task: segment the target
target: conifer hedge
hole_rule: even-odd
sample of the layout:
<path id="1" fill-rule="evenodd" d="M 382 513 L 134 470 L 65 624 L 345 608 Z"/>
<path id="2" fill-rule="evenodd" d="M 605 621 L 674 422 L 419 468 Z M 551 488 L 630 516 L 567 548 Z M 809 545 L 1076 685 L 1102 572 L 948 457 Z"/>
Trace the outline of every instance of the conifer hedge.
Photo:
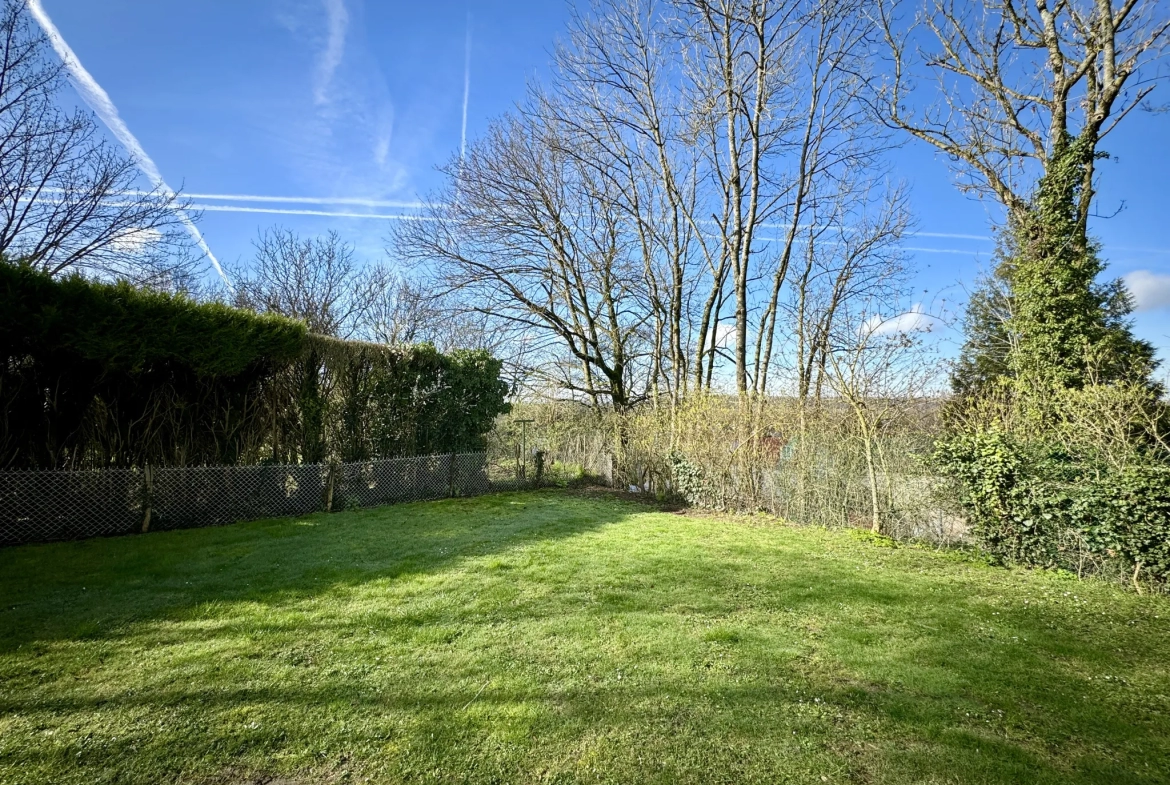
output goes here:
<path id="1" fill-rule="evenodd" d="M 261 315 L 215 303 L 200 303 L 184 296 L 137 289 L 125 283 L 101 283 L 79 277 L 52 278 L 21 265 L 2 262 L 0 272 L 0 468 L 89 468 L 109 466 L 303 463 L 480 450 L 496 415 L 507 409 L 500 362 L 483 351 L 458 351 L 445 356 L 428 345 L 394 347 L 338 340 L 309 333 L 303 323 L 273 315 Z"/>

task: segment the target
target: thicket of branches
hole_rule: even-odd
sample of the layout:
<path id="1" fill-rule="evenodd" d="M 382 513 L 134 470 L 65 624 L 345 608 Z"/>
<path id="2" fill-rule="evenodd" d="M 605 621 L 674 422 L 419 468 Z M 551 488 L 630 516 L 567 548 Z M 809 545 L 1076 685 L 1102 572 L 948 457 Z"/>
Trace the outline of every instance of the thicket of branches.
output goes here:
<path id="1" fill-rule="evenodd" d="M 899 239 L 910 224 L 901 189 L 888 181 L 881 154 L 892 143 L 887 133 L 870 120 L 863 100 L 868 49 L 877 42 L 880 29 L 854 2 L 652 2 L 648 0 L 606 0 L 573 17 L 567 38 L 555 53 L 555 76 L 548 85 L 532 87 L 526 100 L 447 167 L 448 186 L 433 199 L 424 221 L 408 223 L 397 235 L 398 251 L 434 271 L 435 283 L 508 333 L 531 377 L 602 407 L 622 411 L 647 400 L 680 400 L 689 393 L 729 387 L 741 394 L 823 389 L 830 339 L 843 300 L 869 300 L 874 312 L 901 307 Z"/>

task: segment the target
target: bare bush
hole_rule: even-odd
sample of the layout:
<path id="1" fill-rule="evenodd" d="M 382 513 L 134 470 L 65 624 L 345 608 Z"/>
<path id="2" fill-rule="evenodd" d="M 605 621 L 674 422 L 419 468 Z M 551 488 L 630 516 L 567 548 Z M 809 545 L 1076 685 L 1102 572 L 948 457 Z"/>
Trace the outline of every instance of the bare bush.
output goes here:
<path id="1" fill-rule="evenodd" d="M 353 246 L 332 231 L 323 236 L 302 238 L 291 230 L 276 227 L 262 232 L 254 243 L 256 257 L 250 269 L 234 270 L 232 276 L 236 281 L 234 299 L 237 306 L 260 312 L 274 313 L 305 321 L 312 332 L 347 339 L 357 336 L 365 329 L 384 288 L 378 273 L 359 264 L 355 258 Z"/>

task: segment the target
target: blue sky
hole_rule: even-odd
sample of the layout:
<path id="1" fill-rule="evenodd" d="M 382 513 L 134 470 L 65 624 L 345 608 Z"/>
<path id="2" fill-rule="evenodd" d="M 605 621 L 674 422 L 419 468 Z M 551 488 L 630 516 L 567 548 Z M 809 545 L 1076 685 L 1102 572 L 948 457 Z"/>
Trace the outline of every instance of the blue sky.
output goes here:
<path id="1" fill-rule="evenodd" d="M 368 260 L 382 260 L 390 221 L 335 215 L 400 212 L 439 184 L 435 168 L 460 149 L 466 84 L 468 138 L 473 138 L 523 96 L 525 82 L 546 72 L 549 51 L 565 26 L 569 6 L 559 0 L 203 0 L 42 0 L 44 9 L 169 183 L 189 194 L 267 197 L 265 201 L 193 197 L 205 210 L 199 226 L 213 253 L 228 265 L 247 264 L 258 228 L 280 224 L 308 234 L 336 229 Z M 1093 221 L 1113 274 L 1150 273 L 1137 278 L 1149 299 L 1163 283 L 1162 305 L 1136 314 L 1137 333 L 1159 345 L 1163 359 L 1170 363 L 1170 215 L 1165 192 L 1170 175 L 1170 114 L 1133 114 L 1104 146 L 1117 159 L 1101 165 L 1100 213 L 1126 206 L 1116 217 Z M 909 185 L 919 234 L 908 241 L 917 270 L 915 298 L 927 304 L 964 299 L 963 289 L 990 260 L 991 242 L 948 235 L 986 236 L 998 215 L 993 206 L 958 194 L 944 162 L 923 145 L 909 144 L 895 154 L 896 174 Z M 251 212 L 258 210 L 331 212 L 329 216 Z M 1170 103 L 1170 83 L 1160 87 L 1161 102 Z M 350 201 L 276 201 L 273 197 Z"/>

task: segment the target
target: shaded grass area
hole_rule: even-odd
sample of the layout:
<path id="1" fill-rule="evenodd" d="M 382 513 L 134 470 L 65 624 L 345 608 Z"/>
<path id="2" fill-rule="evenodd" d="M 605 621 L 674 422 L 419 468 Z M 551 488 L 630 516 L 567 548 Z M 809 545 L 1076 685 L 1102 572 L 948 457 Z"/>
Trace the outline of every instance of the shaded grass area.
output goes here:
<path id="1" fill-rule="evenodd" d="M 308 518 L 0 551 L 0 783 L 662 782 L 1165 783 L 1170 767 L 1170 602 L 1051 574 L 1000 570 L 950 554 L 886 546 L 846 532 L 660 513 L 614 498 L 544 492 L 451 500 Z"/>

